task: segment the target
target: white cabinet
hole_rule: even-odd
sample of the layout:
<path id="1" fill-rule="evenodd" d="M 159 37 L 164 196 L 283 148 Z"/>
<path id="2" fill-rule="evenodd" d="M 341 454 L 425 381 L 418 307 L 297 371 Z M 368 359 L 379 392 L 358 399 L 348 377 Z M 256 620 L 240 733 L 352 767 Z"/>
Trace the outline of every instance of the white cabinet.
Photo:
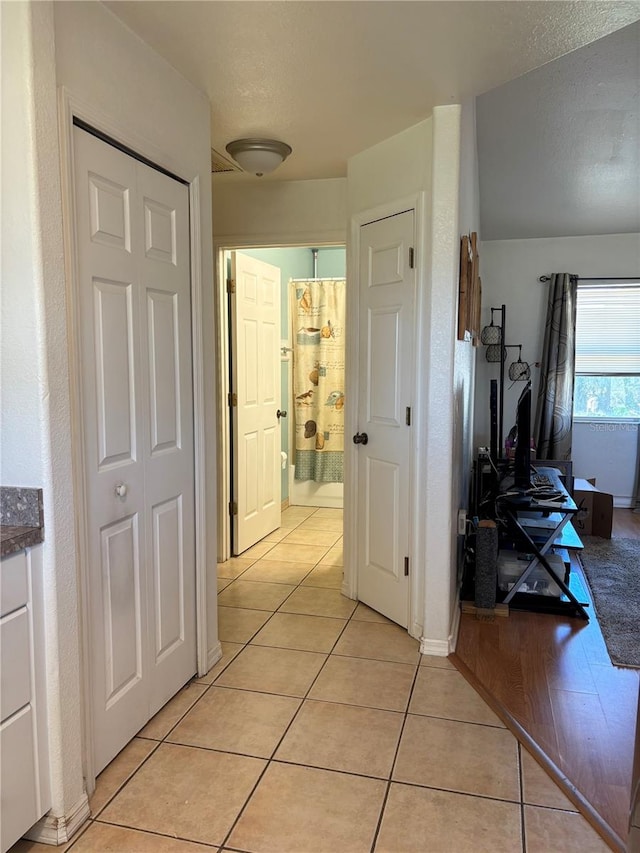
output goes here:
<path id="1" fill-rule="evenodd" d="M 4 853 L 50 808 L 47 754 L 42 645 L 43 616 L 40 605 L 40 595 L 42 575 L 42 546 L 35 546 L 3 558 L 0 567 L 0 756 L 1 773 L 0 786 L 1 814 L 0 849 Z"/>

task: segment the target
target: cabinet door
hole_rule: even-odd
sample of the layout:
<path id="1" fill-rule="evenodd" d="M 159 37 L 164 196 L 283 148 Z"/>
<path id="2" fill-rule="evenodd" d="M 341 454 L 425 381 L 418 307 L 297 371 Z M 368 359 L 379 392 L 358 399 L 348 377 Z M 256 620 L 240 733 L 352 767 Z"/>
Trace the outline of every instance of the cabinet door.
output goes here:
<path id="1" fill-rule="evenodd" d="M 0 697 L 0 719 L 5 720 L 30 702 L 31 696 L 31 670 L 28 608 L 24 607 L 0 619 L 0 659 L 2 686 Z"/>
<path id="2" fill-rule="evenodd" d="M 0 744 L 1 766 L 0 783 L 2 820 L 0 833 L 1 851 L 5 853 L 39 818 L 36 790 L 37 785 L 34 740 L 34 729 L 33 708 L 28 705 L 0 725 Z"/>
<path id="3" fill-rule="evenodd" d="M 27 561 L 26 552 L 22 551 L 2 558 L 2 582 L 0 586 L 0 616 L 4 616 L 25 605 L 28 599 Z"/>

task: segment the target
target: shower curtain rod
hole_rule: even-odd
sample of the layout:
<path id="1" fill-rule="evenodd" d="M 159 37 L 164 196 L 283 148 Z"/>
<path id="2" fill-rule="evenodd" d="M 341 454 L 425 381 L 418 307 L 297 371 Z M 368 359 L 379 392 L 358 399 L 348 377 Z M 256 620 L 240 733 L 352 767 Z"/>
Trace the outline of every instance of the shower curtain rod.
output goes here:
<path id="1" fill-rule="evenodd" d="M 290 281 L 293 282 L 321 281 L 341 281 L 346 280 L 346 276 L 342 276 L 338 277 L 313 277 L 295 278 L 291 278 Z"/>
<path id="2" fill-rule="evenodd" d="M 570 279 L 578 281 L 629 281 L 640 282 L 640 276 L 632 277 L 582 277 L 575 275 L 570 275 Z M 546 275 L 542 275 L 537 280 L 541 282 L 549 282 L 552 278 Z"/>

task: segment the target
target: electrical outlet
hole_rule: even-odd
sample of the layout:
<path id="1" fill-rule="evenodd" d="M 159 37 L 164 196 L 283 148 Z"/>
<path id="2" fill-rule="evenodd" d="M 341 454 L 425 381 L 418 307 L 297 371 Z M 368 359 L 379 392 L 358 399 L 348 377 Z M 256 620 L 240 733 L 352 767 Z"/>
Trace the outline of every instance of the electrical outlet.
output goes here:
<path id="1" fill-rule="evenodd" d="M 460 509 L 458 513 L 458 535 L 464 535 L 466 531 L 467 513 L 466 509 Z"/>

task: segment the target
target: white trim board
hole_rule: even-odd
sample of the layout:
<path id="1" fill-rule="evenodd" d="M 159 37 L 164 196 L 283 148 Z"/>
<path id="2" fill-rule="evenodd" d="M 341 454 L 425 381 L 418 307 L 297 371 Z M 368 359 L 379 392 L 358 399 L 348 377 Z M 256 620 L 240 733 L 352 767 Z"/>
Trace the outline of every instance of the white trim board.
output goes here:
<path id="1" fill-rule="evenodd" d="M 62 816 L 55 816 L 51 811 L 38 821 L 25 835 L 29 840 L 55 846 L 63 844 L 70 840 L 73 836 L 88 819 L 91 815 L 88 796 L 85 792 L 66 814 Z"/>
<path id="2" fill-rule="evenodd" d="M 299 235 L 286 232 L 259 236 L 231 236 L 214 239 L 215 291 L 214 295 L 216 334 L 217 394 L 216 400 L 217 442 L 217 507 L 217 527 L 218 531 L 217 560 L 222 563 L 231 557 L 231 526 L 228 508 L 231 498 L 231 434 L 228 415 L 229 373 L 229 329 L 227 303 L 225 253 L 237 250 L 263 248 L 281 249 L 312 246 L 319 248 L 325 247 L 346 246 L 345 233 L 332 232 Z M 288 426 L 291 435 L 291 417 Z"/>

